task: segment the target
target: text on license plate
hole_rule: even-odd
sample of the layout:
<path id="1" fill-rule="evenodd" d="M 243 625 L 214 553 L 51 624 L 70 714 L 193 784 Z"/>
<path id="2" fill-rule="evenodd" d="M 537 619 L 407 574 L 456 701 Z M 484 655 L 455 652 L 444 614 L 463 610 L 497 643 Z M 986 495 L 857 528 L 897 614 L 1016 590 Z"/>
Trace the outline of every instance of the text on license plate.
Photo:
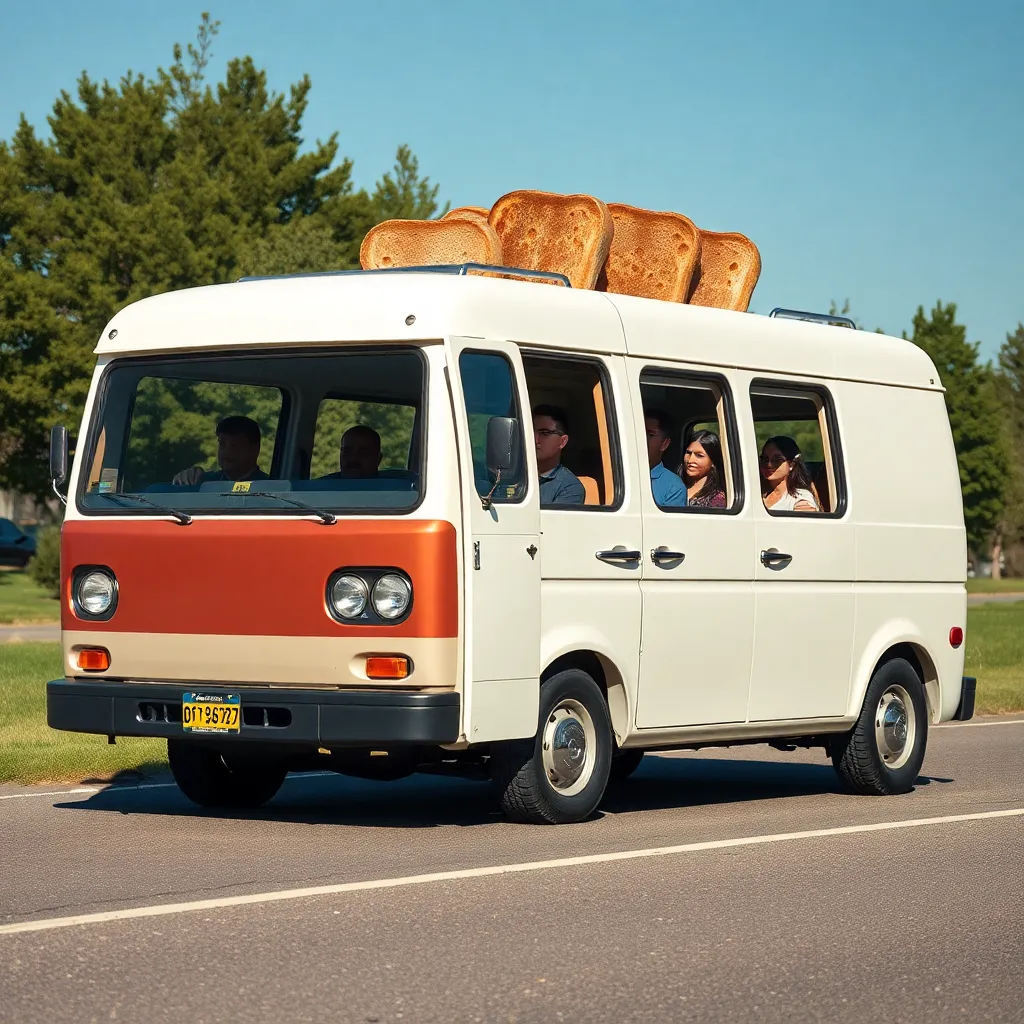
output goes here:
<path id="1" fill-rule="evenodd" d="M 239 732 L 241 713 L 239 694 L 210 694 L 195 692 L 184 692 L 182 698 L 182 723 L 184 731 L 193 732 Z"/>

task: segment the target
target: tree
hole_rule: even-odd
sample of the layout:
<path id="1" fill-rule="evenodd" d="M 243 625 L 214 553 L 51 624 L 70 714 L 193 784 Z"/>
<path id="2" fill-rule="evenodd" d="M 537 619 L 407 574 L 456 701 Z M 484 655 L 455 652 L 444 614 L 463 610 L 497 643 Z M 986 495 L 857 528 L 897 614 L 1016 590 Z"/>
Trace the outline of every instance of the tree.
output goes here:
<path id="1" fill-rule="evenodd" d="M 1008 484 L 1006 490 L 1004 511 L 996 535 L 999 548 L 1024 543 L 1024 325 L 1018 324 L 1016 331 L 1008 335 L 999 353 L 995 384 L 1002 408 L 1006 442 L 1010 456 Z M 994 568 L 998 567 L 998 552 L 995 552 Z"/>
<path id="2" fill-rule="evenodd" d="M 928 318 L 920 306 L 914 316 L 912 340 L 929 354 L 936 367 L 945 390 L 945 400 L 957 456 L 962 490 L 965 521 L 969 547 L 976 553 L 986 553 L 1003 513 L 1009 465 L 1001 408 L 993 373 L 989 367 L 978 363 L 978 344 L 966 341 L 966 328 L 956 323 L 956 305 L 938 302 Z"/>
<path id="3" fill-rule="evenodd" d="M 359 244 L 366 230 L 382 216 L 428 217 L 436 211 L 437 187 L 420 178 L 415 156 L 400 146 L 395 171 L 385 174 L 372 195 L 353 186 L 351 160 L 337 161 L 337 135 L 304 149 L 301 127 L 311 85 L 307 76 L 291 87 L 287 96 L 269 90 L 266 75 L 248 56 L 229 61 L 224 81 L 213 87 L 204 80 L 218 26 L 204 14 L 195 44 L 174 48 L 172 65 L 151 79 L 129 72 L 115 85 L 95 83 L 86 73 L 78 80 L 77 99 L 62 91 L 49 120 L 52 139 L 41 139 L 23 117 L 10 143 L 0 141 L 0 486 L 40 495 L 47 493 L 46 436 L 51 424 L 79 422 L 93 364 L 92 348 L 105 323 L 123 305 L 165 290 L 228 281 L 246 272 L 325 270 L 357 265 Z"/>

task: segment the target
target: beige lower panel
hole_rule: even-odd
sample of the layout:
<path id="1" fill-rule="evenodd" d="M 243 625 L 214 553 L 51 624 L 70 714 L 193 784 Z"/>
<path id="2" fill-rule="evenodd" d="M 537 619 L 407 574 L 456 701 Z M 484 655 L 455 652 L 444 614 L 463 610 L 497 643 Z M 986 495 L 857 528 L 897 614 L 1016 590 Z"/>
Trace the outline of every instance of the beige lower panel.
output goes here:
<path id="1" fill-rule="evenodd" d="M 104 647 L 110 652 L 111 666 L 106 673 L 87 673 L 91 676 L 139 680 L 161 680 L 317 686 L 338 686 L 458 689 L 458 640 L 454 638 L 408 638 L 382 637 L 378 640 L 363 638 L 211 635 L 65 631 L 62 638 L 67 676 L 87 676 L 77 667 L 76 652 L 83 647 Z M 367 679 L 364 671 L 366 655 L 402 655 L 410 657 L 414 670 L 406 680 L 394 682 Z"/>

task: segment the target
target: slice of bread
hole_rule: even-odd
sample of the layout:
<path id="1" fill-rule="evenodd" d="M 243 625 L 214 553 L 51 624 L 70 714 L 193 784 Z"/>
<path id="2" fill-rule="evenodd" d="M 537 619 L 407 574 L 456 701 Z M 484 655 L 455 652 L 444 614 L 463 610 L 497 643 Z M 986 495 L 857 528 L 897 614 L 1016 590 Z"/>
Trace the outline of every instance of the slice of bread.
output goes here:
<path id="1" fill-rule="evenodd" d="M 475 263 L 494 265 L 502 263 L 502 252 L 498 236 L 489 224 L 453 218 L 449 220 L 424 221 L 420 220 L 391 220 L 380 223 L 367 232 L 360 249 L 360 262 L 363 269 L 381 269 L 397 267 Z"/>
<path id="2" fill-rule="evenodd" d="M 701 246 L 698 271 L 689 300 L 689 304 L 741 311 L 746 311 L 761 271 L 761 261 L 757 246 L 743 234 L 711 232 L 700 230 Z"/>
<path id="3" fill-rule="evenodd" d="M 499 199 L 491 209 L 489 219 L 500 240 L 505 267 L 563 273 L 575 288 L 593 289 L 607 257 L 614 233 L 612 217 L 604 203 L 588 195 L 561 195 L 529 190 L 510 192 Z"/>
<path id="4" fill-rule="evenodd" d="M 700 252 L 700 231 L 688 218 L 678 213 L 650 211 L 623 204 L 608 204 L 614 224 L 614 236 L 608 257 L 597 284 L 597 290 L 676 302 L 684 302 L 689 293 L 698 267 Z"/>
<path id="5" fill-rule="evenodd" d="M 471 206 L 453 208 L 443 215 L 439 220 L 466 220 L 478 223 L 488 224 L 489 209 L 481 207 Z"/>

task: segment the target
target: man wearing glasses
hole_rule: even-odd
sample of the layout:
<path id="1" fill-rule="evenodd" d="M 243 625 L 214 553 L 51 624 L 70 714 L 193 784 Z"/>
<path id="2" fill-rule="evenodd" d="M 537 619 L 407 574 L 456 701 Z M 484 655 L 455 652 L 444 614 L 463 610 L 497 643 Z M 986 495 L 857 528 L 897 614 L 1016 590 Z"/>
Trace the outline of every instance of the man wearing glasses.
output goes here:
<path id="1" fill-rule="evenodd" d="M 540 478 L 540 501 L 542 506 L 550 505 L 583 504 L 585 500 L 585 490 L 580 480 L 561 463 L 561 454 L 568 441 L 568 428 L 566 413 L 558 407 L 548 405 L 539 405 L 532 409 L 537 461 Z"/>

